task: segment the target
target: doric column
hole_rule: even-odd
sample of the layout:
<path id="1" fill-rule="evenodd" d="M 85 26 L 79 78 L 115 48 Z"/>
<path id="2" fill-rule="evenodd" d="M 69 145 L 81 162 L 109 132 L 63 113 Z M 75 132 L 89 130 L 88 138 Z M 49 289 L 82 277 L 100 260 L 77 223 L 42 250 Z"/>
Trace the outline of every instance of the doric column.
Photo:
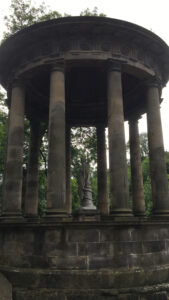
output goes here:
<path id="1" fill-rule="evenodd" d="M 23 157 L 24 128 L 24 118 L 25 96 L 25 91 L 24 87 L 21 82 L 17 81 L 13 84 L 12 89 L 10 111 L 9 115 L 8 136 L 7 148 L 6 161 L 6 166 L 4 182 L 3 193 L 3 198 L 2 211 L 3 215 L 10 216 L 14 216 L 21 215 L 21 210 L 22 188 L 22 179 L 23 171 L 22 167 Z"/>
<path id="2" fill-rule="evenodd" d="M 132 191 L 133 207 L 133 211 L 135 215 L 144 215 L 145 213 L 144 189 L 143 184 L 142 168 L 141 161 L 141 156 L 140 145 L 138 127 L 138 117 L 136 116 L 129 118 L 129 134 L 130 150 L 130 154 L 131 174 Z"/>
<path id="3" fill-rule="evenodd" d="M 66 210 L 68 214 L 71 214 L 72 212 L 72 199 L 71 182 L 71 128 L 68 126 L 66 126 Z"/>
<path id="4" fill-rule="evenodd" d="M 109 211 L 108 199 L 107 180 L 107 170 L 106 153 L 105 134 L 105 126 L 103 125 L 98 125 L 97 128 L 97 167 L 98 187 L 98 208 L 101 213 L 101 214 L 108 215 Z"/>
<path id="5" fill-rule="evenodd" d="M 163 140 L 161 120 L 160 111 L 160 102 L 159 87 L 158 83 L 155 79 L 147 84 L 147 115 L 148 133 L 148 137 L 150 161 L 150 171 L 152 190 L 153 210 L 154 214 L 169 214 L 169 201 L 168 184 L 166 166 L 164 149 Z"/>
<path id="6" fill-rule="evenodd" d="M 108 121 L 109 141 L 109 145 L 110 183 L 111 214 L 124 215 L 132 213 L 129 207 L 128 175 L 127 174 L 126 151 L 125 143 L 124 126 L 123 100 L 122 91 L 122 87 L 121 68 L 120 64 L 109 60 L 108 77 Z"/>
<path id="7" fill-rule="evenodd" d="M 31 119 L 30 124 L 30 132 L 29 153 L 29 157 L 27 174 L 26 183 L 25 207 L 25 215 L 28 216 L 37 216 L 38 214 L 38 165 L 40 145 L 42 135 L 40 131 L 40 122 L 32 121 Z"/>
<path id="8" fill-rule="evenodd" d="M 66 212 L 66 182 L 65 184 L 66 178 L 65 151 L 65 82 L 64 69 L 62 64 L 55 66 L 51 72 L 50 81 L 50 87 L 49 122 L 49 147 L 48 170 L 48 175 L 47 198 L 47 215 L 53 215 L 62 214 Z"/>

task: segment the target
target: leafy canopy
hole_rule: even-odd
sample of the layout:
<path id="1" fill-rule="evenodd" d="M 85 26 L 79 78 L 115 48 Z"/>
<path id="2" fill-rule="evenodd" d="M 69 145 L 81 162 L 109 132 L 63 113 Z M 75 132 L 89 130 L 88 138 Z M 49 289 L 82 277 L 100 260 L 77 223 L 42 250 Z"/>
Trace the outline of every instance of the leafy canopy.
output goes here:
<path id="1" fill-rule="evenodd" d="M 59 12 L 55 11 L 51 11 L 45 4 L 44 2 L 38 7 L 32 6 L 31 4 L 31 0 L 11 0 L 10 11 L 10 12 L 9 16 L 5 16 L 4 19 L 7 30 L 4 34 L 4 38 L 6 38 L 11 35 L 24 28 L 38 22 L 47 20 L 60 17 L 62 16 Z"/>
<path id="2" fill-rule="evenodd" d="M 4 17 L 5 24 L 7 29 L 4 33 L 4 40 L 12 34 L 16 33 L 18 31 L 35 23 L 52 19 L 62 17 L 66 17 L 71 15 L 66 14 L 62 15 L 57 11 L 55 10 L 51 10 L 43 1 L 40 6 L 33 6 L 31 0 L 11 0 L 10 10 L 10 14 L 9 15 Z M 92 11 L 88 8 L 81 12 L 79 16 L 106 16 L 105 14 L 101 13 L 98 12 L 98 8 L 94 7 Z"/>

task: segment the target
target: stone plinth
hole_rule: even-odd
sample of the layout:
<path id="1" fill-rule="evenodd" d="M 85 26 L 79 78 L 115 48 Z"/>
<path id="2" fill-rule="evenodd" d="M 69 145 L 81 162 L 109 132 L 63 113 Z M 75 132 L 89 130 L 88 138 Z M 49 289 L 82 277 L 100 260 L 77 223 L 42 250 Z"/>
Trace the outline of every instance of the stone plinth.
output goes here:
<path id="1" fill-rule="evenodd" d="M 7 278 L 4 277 L 2 273 L 0 273 L 0 299 L 3 300 L 12 300 L 12 286 L 7 279 Z"/>
<path id="2" fill-rule="evenodd" d="M 85 299 L 109 299 L 129 299 L 134 299 L 139 300 L 140 294 L 145 299 L 168 299 L 166 298 L 147 298 L 149 294 L 153 297 L 162 297 L 167 295 L 169 288 L 168 282 L 169 280 L 169 255 L 168 250 L 169 222 L 158 222 L 145 219 L 133 218 L 132 222 L 117 221 L 113 222 L 106 220 L 103 222 L 98 221 L 92 222 L 70 222 L 46 223 L 42 222 L 25 224 L 0 224 L 0 271 L 6 276 L 13 286 L 13 291 L 16 300 L 25 299 L 40 299 L 39 296 L 48 298 L 57 297 L 54 299 L 64 299 L 68 300 L 86 297 Z"/>

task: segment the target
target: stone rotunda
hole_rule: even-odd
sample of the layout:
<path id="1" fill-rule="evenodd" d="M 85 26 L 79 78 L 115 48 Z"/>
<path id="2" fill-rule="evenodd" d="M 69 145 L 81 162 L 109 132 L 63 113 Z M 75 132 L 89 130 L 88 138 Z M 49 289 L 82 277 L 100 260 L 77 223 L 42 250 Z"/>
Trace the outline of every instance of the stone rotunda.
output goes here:
<path id="1" fill-rule="evenodd" d="M 157 35 L 137 25 L 122 21 L 103 17 L 67 17 L 38 23 L 22 30 L 9 38 L 0 46 L 0 82 L 8 93 L 9 119 L 1 217 L 0 218 L 0 271 L 8 280 L 11 285 L 14 300 L 45 299 L 73 300 L 94 299 L 144 300 L 155 299 L 167 300 L 169 296 L 169 194 L 160 115 L 161 92 L 169 78 L 169 48 Z M 92 213 L 87 212 L 74 216 L 71 210 L 70 129 L 77 126 L 93 126 L 97 128 L 98 190 L 98 209 Z M 138 121 L 143 113 L 147 114 L 149 152 L 153 207 L 152 217 L 146 217 L 138 129 Z M 46 215 L 42 218 L 38 218 L 38 162 L 40 143 L 43 135 L 42 122 L 48 129 L 48 151 L 47 202 Z M 30 143 L 25 196 L 22 196 L 24 124 L 25 116 L 30 122 Z M 124 130 L 124 120 L 129 121 L 132 189 L 133 208 L 129 204 L 129 195 Z M 108 202 L 105 140 L 105 127 L 108 127 L 110 198 Z"/>

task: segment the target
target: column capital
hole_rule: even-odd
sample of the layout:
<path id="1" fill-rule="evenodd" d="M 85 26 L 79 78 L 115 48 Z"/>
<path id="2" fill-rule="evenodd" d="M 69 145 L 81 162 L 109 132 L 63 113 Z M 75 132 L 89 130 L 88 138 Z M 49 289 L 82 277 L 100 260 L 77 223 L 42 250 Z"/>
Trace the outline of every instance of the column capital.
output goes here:
<path id="1" fill-rule="evenodd" d="M 120 60 L 108 59 L 107 62 L 107 71 L 109 72 L 113 71 L 117 71 L 121 72 L 122 62 Z"/>
<path id="2" fill-rule="evenodd" d="M 139 119 L 140 119 L 143 117 L 139 114 L 133 114 L 129 116 L 128 117 L 128 123 L 138 123 Z"/>
<path id="3" fill-rule="evenodd" d="M 64 60 L 62 59 L 60 60 L 59 60 L 52 65 L 51 68 L 51 72 L 58 71 L 65 73 L 64 72 Z"/>
<path id="4" fill-rule="evenodd" d="M 126 62 L 127 61 L 123 61 L 116 59 L 111 59 L 111 58 L 107 60 L 107 70 L 108 72 L 115 71 L 121 72 L 122 68 L 122 67 Z"/>
<path id="5" fill-rule="evenodd" d="M 11 88 L 20 87 L 23 89 L 25 88 L 25 81 L 23 79 L 19 78 L 14 78 L 14 79 L 11 84 Z"/>
<path id="6" fill-rule="evenodd" d="M 96 125 L 96 129 L 103 129 L 103 127 L 105 131 L 106 125 L 105 127 L 105 123 L 97 123 Z"/>
<path id="7" fill-rule="evenodd" d="M 40 125 L 40 120 L 39 119 L 31 118 L 30 119 L 30 126 L 36 130 L 36 128 L 39 129 Z"/>
<path id="8" fill-rule="evenodd" d="M 147 81 L 146 79 L 144 83 L 146 87 L 155 87 L 161 89 L 162 85 L 162 82 L 160 78 L 156 76 L 152 76 L 154 77 L 148 78 Z"/>

